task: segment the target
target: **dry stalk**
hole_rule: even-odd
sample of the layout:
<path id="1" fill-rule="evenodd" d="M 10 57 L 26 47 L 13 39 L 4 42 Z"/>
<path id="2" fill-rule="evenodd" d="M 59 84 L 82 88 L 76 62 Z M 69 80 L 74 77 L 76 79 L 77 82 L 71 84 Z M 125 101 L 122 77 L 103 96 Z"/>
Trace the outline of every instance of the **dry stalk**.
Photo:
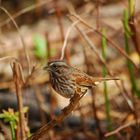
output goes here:
<path id="1" fill-rule="evenodd" d="M 60 59 L 63 60 L 64 58 L 66 47 L 68 40 L 69 35 L 72 29 L 79 21 L 74 21 L 76 22 L 72 23 L 72 25 L 68 28 L 65 38 L 61 52 L 61 56 Z"/>
<path id="2" fill-rule="evenodd" d="M 108 42 L 113 46 L 111 47 L 114 47 L 125 57 L 129 60 L 130 60 L 133 65 L 134 65 L 137 70 L 138 70 L 138 69 L 137 65 L 132 61 L 134 60 L 131 60 L 131 59 L 122 48 L 120 48 L 115 42 L 114 44 L 114 40 L 113 42 L 109 37 L 103 35 L 102 32 L 101 32 L 98 30 L 93 28 L 93 26 L 89 24 L 83 19 L 78 15 L 73 13 L 72 13 L 69 15 L 74 17 L 78 20 L 83 24 L 89 28 L 90 29 L 91 29 L 97 33 L 101 36 L 104 36 Z"/>
<path id="3" fill-rule="evenodd" d="M 124 129 L 128 127 L 132 126 L 138 123 L 140 123 L 140 119 L 136 120 L 138 121 L 134 120 L 123 125 L 122 125 L 114 130 L 110 132 L 105 134 L 105 137 L 108 137 L 114 135 L 118 133 Z"/>
<path id="4" fill-rule="evenodd" d="M 58 124 L 61 124 L 64 119 L 74 110 L 79 101 L 79 100 L 84 96 L 80 96 L 80 95 L 76 93 L 70 100 L 70 102 L 68 106 L 63 109 L 62 110 L 61 114 L 57 117 L 52 119 L 51 121 L 42 127 L 35 133 L 29 138 L 27 139 L 30 140 L 39 140 L 41 138 L 45 138 L 45 137 L 48 133 L 50 129 L 51 129 Z M 82 94 L 84 95 L 86 93 Z"/>
<path id="5" fill-rule="evenodd" d="M 28 67 L 29 75 L 31 70 L 29 69 L 31 69 L 30 58 L 28 54 L 28 53 L 24 40 L 19 28 L 16 22 L 11 15 L 5 8 L 0 6 L 0 9 L 4 11 L 5 13 L 13 23 L 19 35 L 21 42 L 22 43 L 25 54 L 26 59 L 28 64 Z"/>
<path id="6" fill-rule="evenodd" d="M 96 10 L 97 14 L 96 19 L 96 26 L 98 30 L 100 27 L 100 14 L 99 10 L 100 6 L 99 8 L 100 4 L 100 2 L 101 1 L 97 0 L 96 5 Z"/>
<path id="7" fill-rule="evenodd" d="M 57 3 L 57 0 L 53 0 L 54 4 L 55 12 L 56 12 L 56 16 L 60 31 L 61 39 L 62 42 L 64 42 L 64 29 L 62 21 L 62 14 L 60 8 Z M 70 56 L 69 51 L 70 50 L 66 49 L 65 54 L 66 59 L 68 64 L 69 64 L 70 60 Z"/>
<path id="8" fill-rule="evenodd" d="M 9 61 L 13 60 L 17 60 L 17 58 L 12 56 L 4 56 L 6 57 L 1 57 L 0 60 L 1 61 L 9 60 L 7 61 L 11 60 Z"/>
<path id="9" fill-rule="evenodd" d="M 57 20 L 60 30 L 61 39 L 62 43 L 64 40 L 64 31 L 62 21 L 62 15 L 61 10 L 58 5 L 57 2 L 57 0 L 53 0 L 53 2 L 55 10 Z"/>
<path id="10" fill-rule="evenodd" d="M 52 2 L 52 0 L 47 0 L 45 1 L 45 0 L 36 4 L 34 4 L 23 9 L 22 9 L 16 13 L 12 15 L 12 18 L 15 19 L 20 16 L 35 9 L 36 8 L 37 8 L 49 3 L 50 2 Z M 0 23 L 0 27 L 1 27 L 9 23 L 11 20 L 10 18 L 9 18 L 5 20 Z"/>
<path id="11" fill-rule="evenodd" d="M 139 42 L 140 39 L 139 34 L 137 29 L 138 25 L 135 17 L 133 17 L 129 19 L 129 25 L 131 29 L 132 33 L 131 37 L 134 44 L 136 50 L 140 57 L 140 40 Z"/>
<path id="12" fill-rule="evenodd" d="M 13 76 L 14 84 L 15 82 L 16 93 L 18 105 L 19 115 L 19 120 L 20 130 L 21 136 L 21 140 L 25 140 L 26 135 L 25 134 L 25 119 L 23 109 L 23 104 L 22 91 L 23 81 L 22 77 L 22 73 L 20 65 L 18 62 L 14 61 L 11 66 L 12 66 Z"/>

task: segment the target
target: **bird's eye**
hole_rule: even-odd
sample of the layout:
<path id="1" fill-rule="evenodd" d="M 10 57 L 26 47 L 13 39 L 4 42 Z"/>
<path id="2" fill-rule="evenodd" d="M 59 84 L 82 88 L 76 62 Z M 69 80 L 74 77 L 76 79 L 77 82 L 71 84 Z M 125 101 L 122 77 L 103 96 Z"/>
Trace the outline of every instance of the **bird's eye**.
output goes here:
<path id="1" fill-rule="evenodd" d="M 57 67 L 56 64 L 53 64 L 53 67 L 56 68 Z"/>

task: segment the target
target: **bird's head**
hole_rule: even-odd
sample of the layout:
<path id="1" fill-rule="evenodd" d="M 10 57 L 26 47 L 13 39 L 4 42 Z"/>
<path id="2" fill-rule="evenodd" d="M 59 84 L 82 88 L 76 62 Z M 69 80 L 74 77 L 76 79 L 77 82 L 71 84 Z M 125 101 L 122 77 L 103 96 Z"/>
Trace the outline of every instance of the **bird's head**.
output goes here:
<path id="1" fill-rule="evenodd" d="M 60 72 L 60 69 L 62 73 L 62 70 L 65 70 L 70 67 L 63 61 L 61 60 L 56 60 L 54 61 L 47 62 L 49 63 L 44 67 L 43 68 L 44 70 L 48 70 L 47 71 L 52 73 L 53 72 Z"/>

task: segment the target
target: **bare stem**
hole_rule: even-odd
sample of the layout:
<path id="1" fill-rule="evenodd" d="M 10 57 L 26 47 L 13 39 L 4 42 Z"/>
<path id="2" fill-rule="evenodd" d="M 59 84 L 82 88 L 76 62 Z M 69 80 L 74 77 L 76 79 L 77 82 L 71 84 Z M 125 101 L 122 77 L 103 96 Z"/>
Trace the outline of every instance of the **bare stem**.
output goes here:
<path id="1" fill-rule="evenodd" d="M 108 42 L 113 46 L 111 47 L 114 47 L 125 57 L 132 62 L 132 64 L 136 67 L 134 68 L 138 69 L 137 65 L 132 61 L 134 60 L 131 60 L 131 59 L 127 53 L 115 43 L 114 44 L 114 40 L 113 42 L 109 37 L 105 36 L 104 35 L 103 33 L 98 30 L 93 28 L 93 26 L 89 24 L 83 19 L 78 15 L 73 13 L 69 15 L 74 17 L 86 26 L 90 29 L 91 29 L 97 33 L 101 36 L 104 36 Z"/>
<path id="2" fill-rule="evenodd" d="M 72 23 L 72 25 L 68 28 L 65 38 L 61 52 L 61 55 L 60 60 L 63 60 L 64 59 L 64 55 L 65 53 L 66 47 L 68 40 L 69 35 L 72 29 L 79 21 L 74 21 L 76 22 Z"/>
<path id="3" fill-rule="evenodd" d="M 13 18 L 10 14 L 4 7 L 0 7 L 0 9 L 2 9 L 7 15 L 13 23 L 17 30 L 22 44 L 24 49 L 26 59 L 27 59 L 28 67 L 29 75 L 31 71 L 31 67 L 30 60 L 26 46 L 23 38 L 19 28 L 17 24 Z"/>
<path id="4" fill-rule="evenodd" d="M 12 69 L 13 71 L 13 78 L 15 83 L 16 93 L 18 105 L 19 113 L 19 120 L 21 136 L 21 140 L 25 140 L 25 121 L 23 109 L 23 105 L 22 90 L 22 83 L 23 85 L 21 78 L 21 73 L 19 65 L 16 61 L 14 62 L 13 63 Z"/>
<path id="5" fill-rule="evenodd" d="M 108 136 L 114 135 L 118 133 L 124 129 L 130 126 L 134 125 L 138 123 L 140 123 L 140 119 L 137 120 L 139 121 L 134 120 L 123 125 L 122 125 L 114 130 L 110 132 L 105 134 L 105 137 L 110 137 Z"/>
<path id="6" fill-rule="evenodd" d="M 24 14 L 35 9 L 36 8 L 43 6 L 44 4 L 48 4 L 48 3 L 53 1 L 51 0 L 46 0 L 48 1 L 43 0 L 45 1 L 35 4 L 34 4 L 23 9 L 22 9 L 13 15 L 12 16 L 13 19 L 15 19 L 23 14 Z M 5 20 L 0 23 L 0 27 L 4 26 L 4 25 L 9 23 L 11 20 L 11 18 L 7 18 L 9 19 Z"/>

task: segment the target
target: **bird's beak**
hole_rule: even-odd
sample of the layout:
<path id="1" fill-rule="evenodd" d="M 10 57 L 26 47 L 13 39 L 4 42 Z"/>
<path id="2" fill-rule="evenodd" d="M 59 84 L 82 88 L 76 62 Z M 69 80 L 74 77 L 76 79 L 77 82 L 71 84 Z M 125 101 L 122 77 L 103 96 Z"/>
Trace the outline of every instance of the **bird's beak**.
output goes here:
<path id="1" fill-rule="evenodd" d="M 43 68 L 43 70 L 48 70 L 49 68 L 48 64 L 47 66 L 46 64 Z"/>

